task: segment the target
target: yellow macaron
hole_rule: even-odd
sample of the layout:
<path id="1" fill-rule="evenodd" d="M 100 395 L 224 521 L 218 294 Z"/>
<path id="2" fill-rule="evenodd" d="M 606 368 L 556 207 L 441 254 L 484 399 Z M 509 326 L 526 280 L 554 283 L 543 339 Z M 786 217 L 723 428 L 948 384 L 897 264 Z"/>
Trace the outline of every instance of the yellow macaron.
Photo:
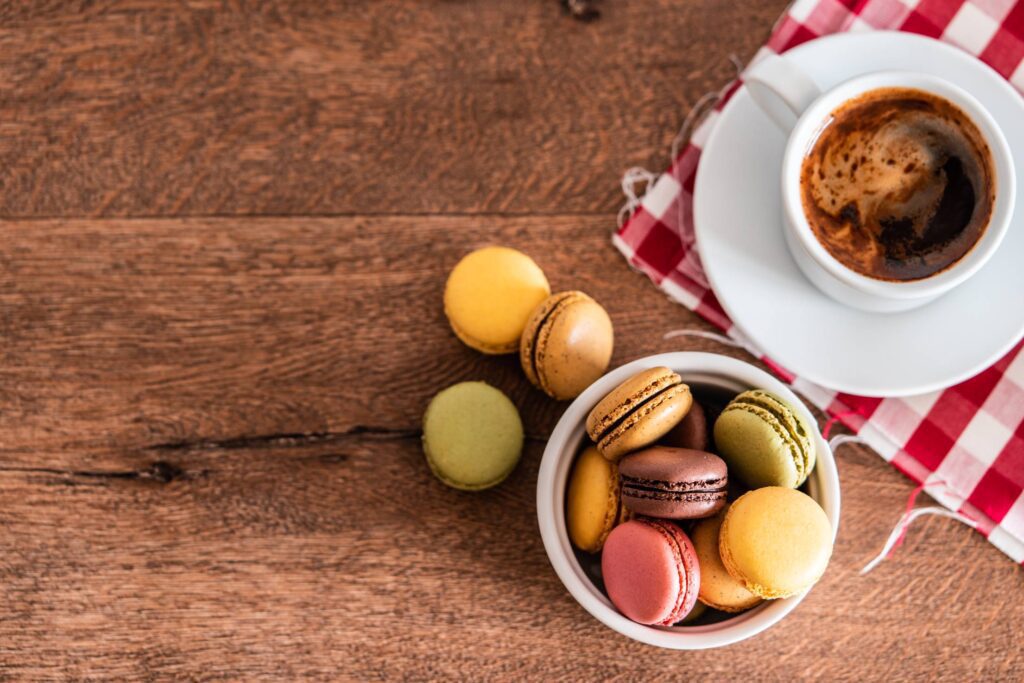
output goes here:
<path id="1" fill-rule="evenodd" d="M 719 550 L 722 562 L 729 574 L 742 583 L 750 592 L 767 599 L 789 597 L 810 588 L 824 573 L 832 552 L 833 530 L 825 513 L 816 501 L 800 491 L 783 487 L 765 487 L 750 491 L 733 502 L 725 516 L 719 535 Z"/>
<path id="2" fill-rule="evenodd" d="M 712 608 L 727 612 L 739 612 L 750 608 L 760 603 L 762 599 L 747 589 L 745 585 L 728 573 L 721 559 L 719 548 L 719 536 L 726 509 L 714 516 L 699 521 L 692 530 L 690 537 L 695 548 L 701 570 L 701 579 L 698 597 L 700 602 Z"/>
<path id="3" fill-rule="evenodd" d="M 618 523 L 630 516 L 621 504 L 619 479 L 617 466 L 603 457 L 594 446 L 589 446 L 580 454 L 573 468 L 567 493 L 567 523 L 571 542 L 582 551 L 593 553 L 600 551 L 609 534 Z"/>
<path id="4" fill-rule="evenodd" d="M 510 353 L 518 350 L 521 336 L 531 313 L 538 304 L 550 295 L 550 288 L 544 273 L 530 257 L 513 249 L 495 246 L 482 248 L 468 254 L 457 264 L 448 277 L 444 294 L 444 307 L 445 313 L 456 336 L 467 345 L 483 353 L 494 354 Z"/>

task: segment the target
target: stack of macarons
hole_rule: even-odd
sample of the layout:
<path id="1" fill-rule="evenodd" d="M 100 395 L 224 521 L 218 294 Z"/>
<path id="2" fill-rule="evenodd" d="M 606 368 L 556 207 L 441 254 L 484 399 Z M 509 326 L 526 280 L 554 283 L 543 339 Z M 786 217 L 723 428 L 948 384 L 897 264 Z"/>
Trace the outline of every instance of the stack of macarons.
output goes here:
<path id="1" fill-rule="evenodd" d="M 595 405 L 585 424 L 591 441 L 578 456 L 568 482 L 566 510 L 569 538 L 580 553 L 599 556 L 600 562 L 582 563 L 595 568 L 592 577 L 620 612 L 637 623 L 665 626 L 716 621 L 770 600 L 796 595 L 810 588 L 823 574 L 831 556 L 833 532 L 824 510 L 800 489 L 815 466 L 815 447 L 810 428 L 787 402 L 765 391 L 753 390 L 724 398 L 711 393 L 697 396 L 671 369 L 657 366 L 632 375 Z"/>
<path id="2" fill-rule="evenodd" d="M 607 312 L 596 301 L 581 291 L 565 291 L 552 294 L 545 274 L 530 257 L 512 248 L 493 246 L 476 250 L 463 257 L 450 273 L 444 291 L 444 312 L 455 335 L 468 346 L 487 355 L 518 353 L 526 379 L 549 396 L 562 401 L 573 398 L 606 372 L 613 351 L 613 327 Z M 482 382 L 464 382 L 448 388 L 436 395 L 426 410 L 423 421 L 423 447 L 431 471 L 446 484 L 464 490 L 480 490 L 500 483 L 514 468 L 519 459 L 523 441 L 522 424 L 515 406 L 501 391 Z"/>

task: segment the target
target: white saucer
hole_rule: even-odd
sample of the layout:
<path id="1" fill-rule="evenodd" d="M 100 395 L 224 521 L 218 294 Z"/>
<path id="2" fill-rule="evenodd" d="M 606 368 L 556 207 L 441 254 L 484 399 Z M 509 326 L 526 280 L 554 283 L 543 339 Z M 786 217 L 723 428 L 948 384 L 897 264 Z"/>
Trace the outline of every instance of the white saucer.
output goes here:
<path id="1" fill-rule="evenodd" d="M 725 105 L 702 151 L 696 180 L 694 214 L 697 243 L 706 275 L 723 307 L 739 330 L 769 357 L 802 378 L 834 390 L 869 396 L 916 395 L 950 386 L 977 374 L 1004 355 L 1024 334 L 1024 210 L 1019 205 L 1005 240 L 988 264 L 966 283 L 925 307 L 899 314 L 873 314 L 847 307 L 822 294 L 801 274 L 787 249 L 783 235 L 779 172 L 786 138 L 757 106 L 743 87 Z M 886 69 L 913 70 L 938 75 L 970 91 L 988 110 L 1001 126 L 1013 152 L 1018 175 L 1024 167 L 1024 101 L 998 73 L 955 47 L 924 37 L 898 32 L 843 33 L 806 43 L 785 53 L 824 90 L 859 74 Z"/>

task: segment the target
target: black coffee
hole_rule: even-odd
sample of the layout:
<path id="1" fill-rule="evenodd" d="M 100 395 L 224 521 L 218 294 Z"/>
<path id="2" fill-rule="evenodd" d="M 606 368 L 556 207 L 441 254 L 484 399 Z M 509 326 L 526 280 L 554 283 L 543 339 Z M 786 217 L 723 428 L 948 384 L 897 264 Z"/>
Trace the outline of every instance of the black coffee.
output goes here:
<path id="1" fill-rule="evenodd" d="M 818 240 L 835 258 L 854 271 L 876 279 L 902 281 L 926 278 L 953 265 L 972 249 L 987 227 L 994 203 L 995 181 L 990 149 L 973 121 L 953 103 L 924 91 L 906 88 L 882 88 L 865 93 L 834 110 L 802 163 L 801 189 L 804 212 Z"/>

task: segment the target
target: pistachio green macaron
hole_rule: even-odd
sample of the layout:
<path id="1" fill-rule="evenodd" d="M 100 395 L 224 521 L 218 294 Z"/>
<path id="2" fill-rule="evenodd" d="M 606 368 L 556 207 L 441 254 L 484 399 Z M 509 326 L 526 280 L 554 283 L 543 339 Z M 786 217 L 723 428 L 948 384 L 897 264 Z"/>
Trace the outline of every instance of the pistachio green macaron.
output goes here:
<path id="1" fill-rule="evenodd" d="M 791 406 L 772 394 L 758 389 L 741 393 L 729 403 L 714 424 L 714 439 L 718 452 L 728 465 L 730 476 L 734 475 L 752 488 L 775 486 L 794 488 L 801 486 L 815 465 L 816 456 L 811 428 Z"/>
<path id="2" fill-rule="evenodd" d="M 451 487 L 469 491 L 483 490 L 499 484 L 512 472 L 520 458 L 524 440 L 523 426 L 517 409 L 503 392 L 483 382 L 463 382 L 443 390 L 432 399 L 424 414 L 422 444 L 428 465 L 437 478 Z"/>

